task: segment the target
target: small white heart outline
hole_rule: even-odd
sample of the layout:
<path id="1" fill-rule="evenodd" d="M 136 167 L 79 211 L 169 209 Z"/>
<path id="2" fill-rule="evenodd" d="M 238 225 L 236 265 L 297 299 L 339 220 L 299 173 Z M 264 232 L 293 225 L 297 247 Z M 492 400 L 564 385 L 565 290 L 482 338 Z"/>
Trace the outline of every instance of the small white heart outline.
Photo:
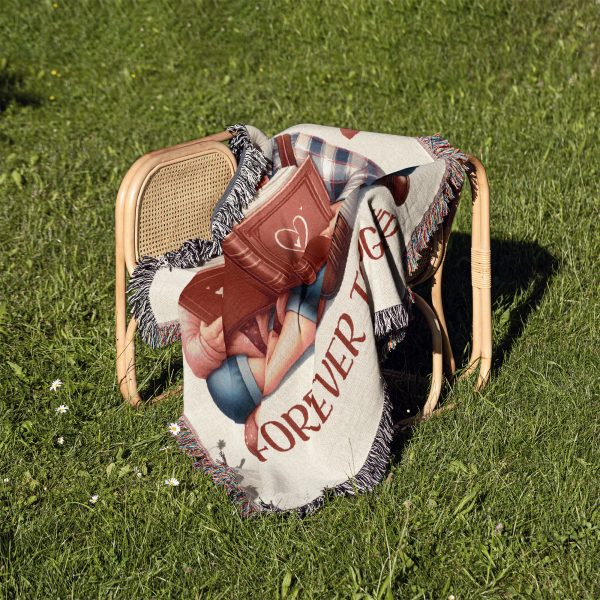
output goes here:
<path id="1" fill-rule="evenodd" d="M 292 228 L 281 228 L 275 232 L 275 242 L 282 248 L 296 252 L 303 253 L 306 247 L 308 239 L 308 225 L 305 218 L 300 215 L 295 215 L 292 221 Z M 284 232 L 290 232 L 298 236 L 298 244 L 294 244 L 294 247 L 290 247 L 281 243 L 279 239 L 279 234 Z M 296 224 L 297 219 L 304 224 L 304 242 L 302 246 L 300 244 L 301 235 Z"/>

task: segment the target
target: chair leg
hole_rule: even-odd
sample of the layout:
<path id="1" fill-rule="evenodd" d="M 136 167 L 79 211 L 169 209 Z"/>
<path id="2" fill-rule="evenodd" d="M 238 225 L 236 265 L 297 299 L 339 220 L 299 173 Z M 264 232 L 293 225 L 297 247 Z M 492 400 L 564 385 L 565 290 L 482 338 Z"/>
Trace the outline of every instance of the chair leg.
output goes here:
<path id="1" fill-rule="evenodd" d="M 126 339 L 124 352 L 125 354 L 126 376 L 128 395 L 127 399 L 130 404 L 135 407 L 141 402 L 141 398 L 137 390 L 137 384 L 135 360 L 135 337 L 137 329 L 137 322 L 133 317 L 128 324 L 126 335 Z"/>
<path id="2" fill-rule="evenodd" d="M 418 294 L 414 293 L 415 303 L 426 319 L 432 335 L 432 376 L 430 392 L 421 414 L 421 418 L 426 418 L 431 415 L 437 404 L 441 393 L 443 378 L 442 337 L 441 328 L 435 313 L 426 302 Z"/>
<path id="3" fill-rule="evenodd" d="M 119 318 L 119 308 L 117 305 L 116 334 L 116 361 L 117 381 L 121 394 L 126 401 L 128 401 L 129 397 L 127 378 L 126 358 L 125 353 L 126 336 L 125 317 Z"/>
<path id="4" fill-rule="evenodd" d="M 433 278 L 431 291 L 432 305 L 438 320 L 441 331 L 443 352 L 442 351 L 444 371 L 449 379 L 454 375 L 456 369 L 455 362 L 450 342 L 443 308 L 442 295 L 442 274 L 444 262 L 443 260 Z"/>
<path id="5" fill-rule="evenodd" d="M 489 379 L 492 361 L 492 316 L 491 293 L 491 259 L 489 187 L 486 173 L 481 161 L 471 156 L 470 161 L 475 168 L 474 176 L 477 180 L 477 201 L 479 205 L 479 245 L 473 252 L 473 257 L 477 274 L 475 280 L 480 289 L 480 321 L 479 325 L 480 337 L 480 366 L 478 379 L 476 385 L 477 389 L 482 389 Z"/>
<path id="6" fill-rule="evenodd" d="M 135 367 L 135 336 L 137 325 L 135 319 L 131 319 L 128 326 L 125 327 L 126 318 L 125 297 L 123 292 L 122 299 L 117 298 L 116 307 L 116 354 L 117 380 L 122 397 L 133 406 L 137 406 L 141 400 L 137 391 L 137 387 Z"/>
<path id="7" fill-rule="evenodd" d="M 490 240 L 489 188 L 485 170 L 480 161 L 474 157 L 468 157 L 472 168 L 469 173 L 473 198 L 472 242 L 471 255 L 471 270 L 473 301 L 473 347 L 468 367 L 464 373 L 465 377 L 470 374 L 479 366 L 479 373 L 475 389 L 482 389 L 488 381 L 491 368 L 492 342 L 491 315 L 491 263 Z"/>
<path id="8" fill-rule="evenodd" d="M 132 319 L 127 327 L 126 292 L 126 269 L 123 240 L 122 217 L 122 208 L 118 202 L 115 212 L 116 269 L 115 292 L 116 350 L 116 362 L 117 380 L 121 394 L 125 400 L 133 406 L 137 406 L 141 399 L 137 391 L 135 371 L 135 340 L 136 322 Z"/>
<path id="9" fill-rule="evenodd" d="M 481 355 L 481 338 L 480 323 L 481 319 L 480 310 L 481 306 L 480 297 L 480 291 L 479 287 L 475 285 L 475 271 L 472 259 L 471 265 L 472 301 L 472 344 L 471 353 L 468 364 L 461 377 L 468 377 L 478 368 Z M 469 170 L 469 178 L 471 187 L 472 203 L 472 218 L 471 249 L 478 247 L 480 242 L 480 203 L 478 197 L 478 184 L 476 174 L 474 170 Z"/>
<path id="10" fill-rule="evenodd" d="M 122 232 L 120 227 L 119 216 L 117 211 L 116 236 L 116 274 L 115 289 L 116 361 L 117 381 L 121 394 L 127 402 L 129 399 L 129 393 L 127 377 L 126 351 L 125 353 L 127 335 L 126 324 L 126 303 L 125 288 L 126 284 L 125 263 L 122 241 Z"/>

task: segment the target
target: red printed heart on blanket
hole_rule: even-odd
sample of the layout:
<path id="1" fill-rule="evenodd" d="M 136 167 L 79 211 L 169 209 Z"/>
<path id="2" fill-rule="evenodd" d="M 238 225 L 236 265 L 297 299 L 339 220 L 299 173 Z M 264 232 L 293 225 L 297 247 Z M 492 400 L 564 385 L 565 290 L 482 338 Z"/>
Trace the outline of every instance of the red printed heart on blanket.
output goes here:
<path id="1" fill-rule="evenodd" d="M 348 139 L 351 139 L 359 133 L 359 131 L 347 128 L 340 128 L 340 132 Z"/>
<path id="2" fill-rule="evenodd" d="M 276 231 L 275 236 L 275 241 L 281 248 L 297 252 L 304 252 L 307 243 L 308 235 L 308 225 L 304 217 L 300 215 L 296 215 L 292 222 L 292 228 L 283 228 Z M 302 224 L 299 231 L 297 222 Z"/>

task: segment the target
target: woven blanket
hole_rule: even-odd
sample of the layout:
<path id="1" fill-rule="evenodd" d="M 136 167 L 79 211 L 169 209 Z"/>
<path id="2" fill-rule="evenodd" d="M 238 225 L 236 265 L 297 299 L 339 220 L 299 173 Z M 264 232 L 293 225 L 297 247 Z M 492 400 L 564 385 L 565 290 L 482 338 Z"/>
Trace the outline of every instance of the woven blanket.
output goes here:
<path id="1" fill-rule="evenodd" d="M 327 493 L 350 494 L 371 489 L 384 477 L 392 434 L 391 407 L 380 363 L 389 350 L 402 341 L 410 320 L 412 299 L 406 282 L 414 274 L 434 232 L 440 227 L 462 188 L 464 156 L 439 136 L 412 138 L 312 125 L 297 125 L 270 139 L 251 126 L 234 125 L 231 146 L 239 167 L 213 213 L 212 240 L 189 240 L 179 250 L 158 258 L 144 257 L 134 273 L 129 286 L 131 309 L 139 324 L 142 338 L 155 347 L 182 340 L 184 363 L 184 410 L 176 432 L 181 447 L 196 459 L 195 465 L 224 487 L 245 516 L 263 511 L 296 511 L 305 516 L 321 506 Z"/>

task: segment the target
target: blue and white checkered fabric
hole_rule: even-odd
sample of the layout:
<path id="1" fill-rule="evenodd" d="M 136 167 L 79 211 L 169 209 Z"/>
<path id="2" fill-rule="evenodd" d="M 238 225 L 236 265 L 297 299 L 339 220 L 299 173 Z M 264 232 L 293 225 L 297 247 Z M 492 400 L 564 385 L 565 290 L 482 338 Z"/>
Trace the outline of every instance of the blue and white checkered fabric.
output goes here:
<path id="1" fill-rule="evenodd" d="M 336 202 L 345 198 L 355 189 L 364 185 L 369 185 L 385 174 L 376 164 L 360 154 L 329 144 L 320 138 L 300 133 L 295 133 L 290 136 L 295 158 L 299 165 L 310 155 L 322 178 L 332 202 Z M 272 158 L 273 164 L 271 176 L 282 167 L 277 144 L 273 144 L 273 151 Z"/>

